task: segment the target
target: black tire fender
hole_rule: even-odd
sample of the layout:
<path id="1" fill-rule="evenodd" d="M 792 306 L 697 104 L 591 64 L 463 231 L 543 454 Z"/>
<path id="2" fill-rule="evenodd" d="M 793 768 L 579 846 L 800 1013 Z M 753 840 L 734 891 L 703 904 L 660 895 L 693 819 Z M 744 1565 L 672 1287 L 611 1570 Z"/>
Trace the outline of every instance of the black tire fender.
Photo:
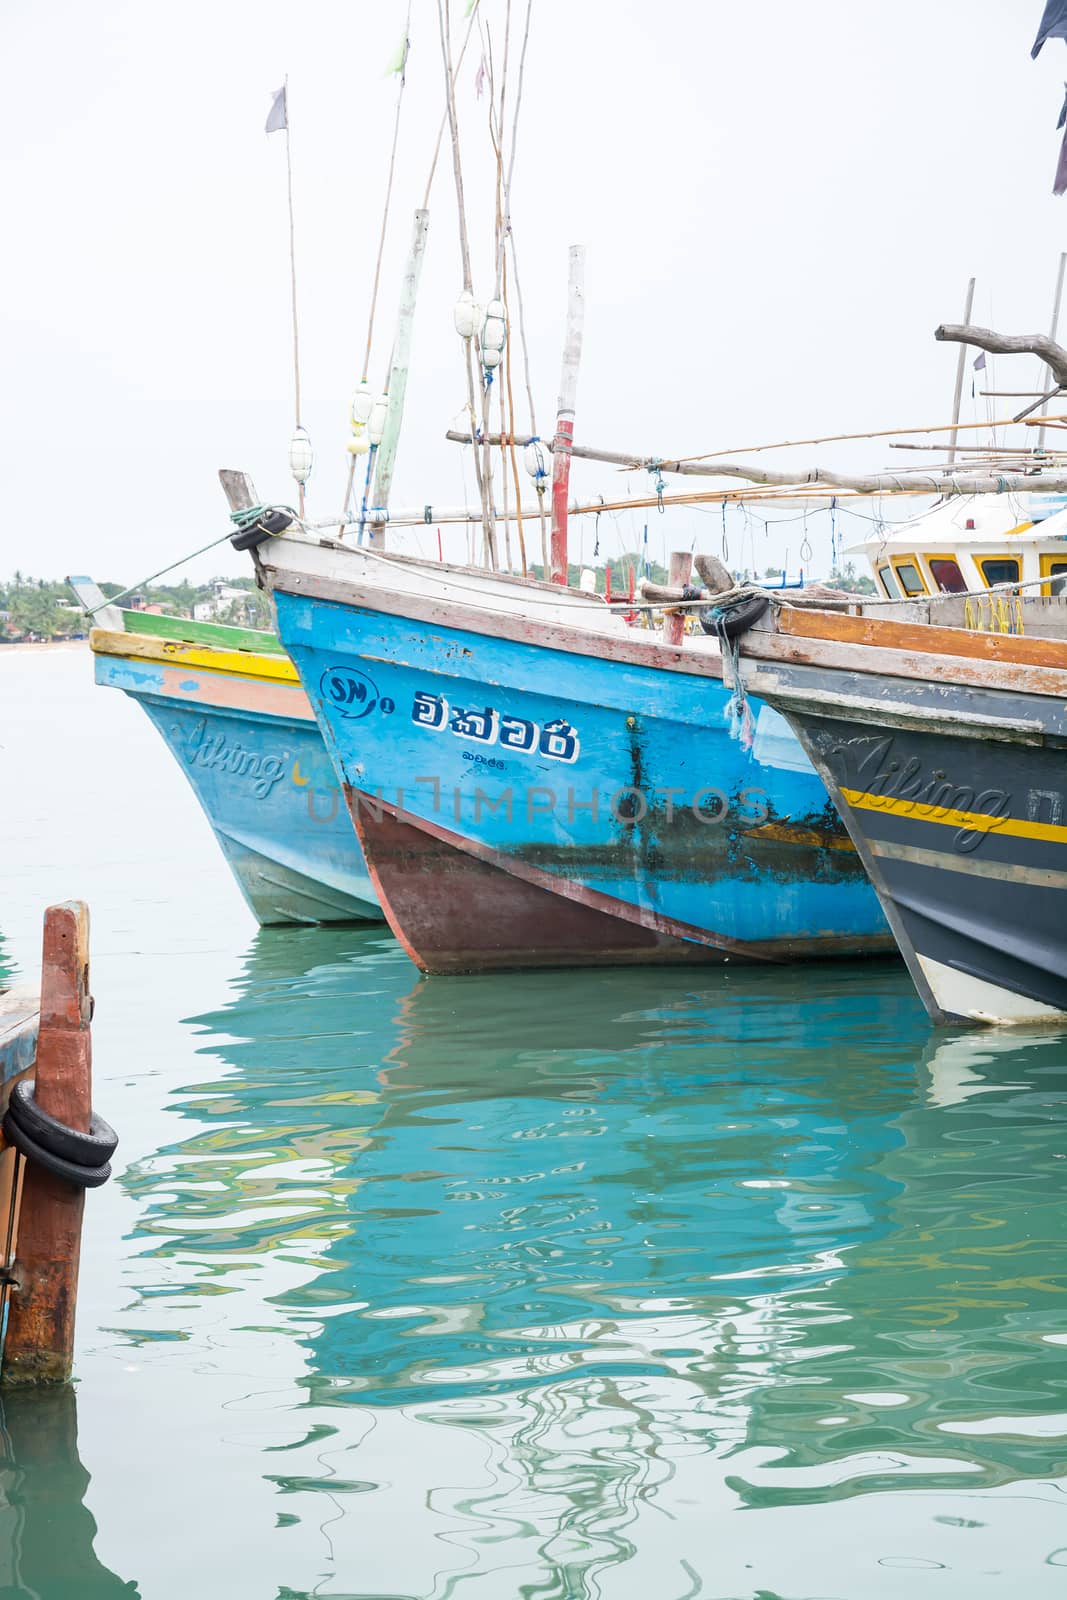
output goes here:
<path id="1" fill-rule="evenodd" d="M 86 1166 L 62 1159 L 34 1141 L 12 1117 L 9 1110 L 2 1121 L 3 1132 L 9 1143 L 22 1153 L 26 1158 L 76 1188 L 83 1189 L 98 1187 L 107 1181 L 111 1174 L 110 1162 L 94 1166 Z"/>
<path id="2" fill-rule="evenodd" d="M 710 606 L 700 610 L 699 619 L 702 630 L 707 634 L 721 639 L 732 640 L 746 632 L 766 611 L 770 604 L 770 598 L 762 593 L 744 596 L 720 606 Z"/>
<path id="3" fill-rule="evenodd" d="M 89 1132 L 83 1133 L 68 1127 L 42 1110 L 34 1098 L 34 1080 L 24 1080 L 15 1084 L 10 1097 L 7 1117 L 38 1146 L 63 1161 L 87 1168 L 99 1167 L 110 1161 L 118 1145 L 118 1136 L 106 1121 L 95 1113 L 91 1114 Z"/>
<path id="4" fill-rule="evenodd" d="M 285 531 L 293 522 L 292 514 L 280 509 L 272 509 L 264 512 L 251 527 L 242 528 L 230 536 L 230 543 L 235 550 L 244 551 L 255 548 L 268 538 L 273 537 Z"/>

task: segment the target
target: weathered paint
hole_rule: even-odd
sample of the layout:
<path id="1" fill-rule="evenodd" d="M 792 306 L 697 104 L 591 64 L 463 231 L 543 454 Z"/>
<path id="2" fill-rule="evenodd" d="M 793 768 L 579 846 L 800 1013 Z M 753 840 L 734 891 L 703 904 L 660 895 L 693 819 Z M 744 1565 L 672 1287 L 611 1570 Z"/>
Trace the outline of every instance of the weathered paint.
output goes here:
<path id="1" fill-rule="evenodd" d="M 249 652 L 259 655 L 285 655 L 284 649 L 275 635 L 271 632 L 215 622 L 204 622 L 135 610 L 122 610 L 124 632 L 142 637 L 147 636 L 205 644 L 215 647 Z"/>
<path id="2" fill-rule="evenodd" d="M 122 689 L 141 705 L 176 758 L 208 818 L 247 903 L 261 924 L 378 920 L 381 916 L 357 839 L 346 812 L 310 706 L 288 658 L 211 649 L 203 640 L 191 645 L 92 630 L 97 682 Z"/>
<path id="3" fill-rule="evenodd" d="M 773 652 L 780 636 L 753 632 L 742 642 L 742 673 L 786 713 L 824 779 L 874 884 L 923 1001 L 934 1021 L 1018 1023 L 1062 1018 L 1067 1012 L 1067 708 L 1059 694 L 1036 687 L 1063 673 L 1033 659 L 1035 641 L 996 635 L 988 660 L 962 654 L 956 630 L 908 629 L 909 634 L 946 634 L 955 656 L 937 656 L 923 638 L 898 651 L 896 625 L 877 622 L 848 639 L 840 616 L 812 612 L 805 620 L 811 661 L 788 664 Z"/>
<path id="4" fill-rule="evenodd" d="M 92 632 L 92 647 L 95 652 L 121 658 L 168 663 L 192 669 L 206 667 L 216 672 L 263 681 L 298 683 L 298 676 L 290 660 L 283 654 L 260 654 L 207 643 L 145 637 L 95 628 Z"/>
<path id="5" fill-rule="evenodd" d="M 15 1291 L 9 1298 L 0 1379 L 5 1385 L 67 1381 L 71 1376 L 83 1212 L 85 1193 L 32 1162 L 25 1162 L 18 1230 Z M 92 1105 L 91 1080 L 91 996 L 89 982 L 89 929 L 87 908 L 79 901 L 49 908 L 45 915 L 39 1031 L 34 1069 L 35 1097 L 42 1111 L 77 1131 L 88 1132 Z"/>
<path id="6" fill-rule="evenodd" d="M 523 942 L 538 965 L 552 945 L 551 917 L 539 934 L 528 885 L 543 913 L 556 896 L 658 936 L 646 943 L 632 930 L 590 942 L 592 959 L 614 960 L 622 947 L 660 951 L 663 939 L 699 944 L 733 959 L 860 953 L 889 943 L 883 919 L 855 854 L 816 842 L 843 834 L 819 780 L 782 722 L 767 710 L 751 750 L 745 750 L 728 726 L 729 695 L 717 677 L 671 672 L 595 653 L 605 641 L 585 634 L 582 655 L 501 636 L 498 630 L 423 625 L 394 611 L 325 602 L 275 588 L 278 626 L 318 714 L 336 768 L 353 794 L 383 797 L 403 826 L 437 842 L 420 844 L 425 903 L 466 924 L 475 923 L 488 876 L 469 867 L 470 904 L 452 907 L 429 882 L 450 851 L 465 852 L 511 880 L 516 915 L 533 930 L 498 947 L 457 930 L 462 949 L 449 950 L 447 928 L 425 931 L 426 913 L 386 891 L 384 910 L 418 960 L 433 944 L 435 970 L 520 965 Z M 376 854 L 388 841 L 360 821 L 364 845 L 382 890 L 392 870 Z M 495 611 L 482 622 L 503 623 Z"/>
<path id="7" fill-rule="evenodd" d="M 6 1094 L 11 1081 L 27 1070 L 32 1063 L 35 1050 L 39 1012 L 39 994 L 26 985 L 0 991 L 0 1110 L 6 1105 Z"/>
<path id="8" fill-rule="evenodd" d="M 1009 634 L 901 622 L 860 614 L 832 613 L 801 607 L 785 607 L 780 611 L 776 630 L 783 635 L 900 650 L 917 651 L 939 656 L 964 657 L 984 661 L 1067 669 L 1067 639 L 1029 638 L 1025 633 Z M 855 670 L 871 670 L 863 665 L 864 657 L 857 657 Z"/>

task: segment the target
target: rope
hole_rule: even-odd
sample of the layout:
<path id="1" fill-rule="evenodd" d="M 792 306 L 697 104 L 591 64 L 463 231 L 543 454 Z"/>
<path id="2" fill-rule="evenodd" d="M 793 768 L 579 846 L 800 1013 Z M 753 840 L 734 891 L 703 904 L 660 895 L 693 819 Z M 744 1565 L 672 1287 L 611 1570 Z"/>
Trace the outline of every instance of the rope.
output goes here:
<path id="1" fill-rule="evenodd" d="M 266 514 L 273 508 L 265 504 L 258 504 L 250 507 L 235 510 L 230 513 L 230 519 L 240 532 L 253 526 Z"/>
<path id="2" fill-rule="evenodd" d="M 140 589 L 146 587 L 157 579 L 175 570 L 186 563 L 228 541 L 231 534 L 227 532 L 219 538 L 179 559 L 168 566 L 130 586 L 116 595 L 104 600 L 102 604 L 86 611 L 91 618 L 98 611 L 117 602 Z M 255 509 L 260 515 L 266 508 L 261 506 Z M 299 520 L 294 513 L 294 520 Z"/>
<path id="3" fill-rule="evenodd" d="M 363 382 L 368 380 L 376 309 L 394 176 L 400 124 L 401 109 L 406 81 L 406 68 L 410 45 L 410 31 L 411 5 L 409 0 L 405 26 L 403 53 L 395 114 L 391 152 L 372 291 L 362 375 Z"/>

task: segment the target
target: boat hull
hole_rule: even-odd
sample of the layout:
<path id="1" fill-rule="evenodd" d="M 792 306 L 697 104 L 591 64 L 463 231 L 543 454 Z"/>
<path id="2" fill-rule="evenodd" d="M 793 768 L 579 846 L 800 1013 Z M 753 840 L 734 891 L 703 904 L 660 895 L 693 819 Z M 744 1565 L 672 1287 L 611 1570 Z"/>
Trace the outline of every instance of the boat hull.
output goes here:
<path id="1" fill-rule="evenodd" d="M 1062 1021 L 1067 1013 L 1067 706 L 1062 698 L 1026 691 L 1025 667 L 1014 685 L 1009 663 L 985 670 L 985 683 L 971 664 L 941 659 L 920 677 L 866 671 L 869 648 L 854 671 L 781 661 L 745 668 L 749 683 L 782 707 L 822 776 L 872 880 L 927 1010 L 936 1022 L 1011 1024 Z M 952 682 L 967 671 L 975 681 Z"/>
<path id="2" fill-rule="evenodd" d="M 212 670 L 177 649 L 169 660 L 140 659 L 134 654 L 105 654 L 101 644 L 122 639 L 128 652 L 136 649 L 125 635 L 94 636 L 97 683 L 122 689 L 140 704 L 175 757 L 207 817 L 249 907 L 261 925 L 381 920 L 381 915 L 363 857 L 306 697 L 296 681 Z"/>
<path id="3" fill-rule="evenodd" d="M 893 946 L 874 894 L 813 769 L 780 716 L 757 706 L 754 743 L 747 750 L 729 726 L 729 695 L 717 676 L 669 672 L 596 653 L 596 644 L 557 649 L 505 635 L 508 619 L 497 614 L 493 632 L 426 622 L 425 616 L 343 602 L 288 591 L 275 574 L 274 595 L 280 636 L 299 669 L 350 805 L 384 912 L 418 966 L 433 972 L 473 972 L 529 966 L 673 961 L 776 960 L 880 952 Z"/>

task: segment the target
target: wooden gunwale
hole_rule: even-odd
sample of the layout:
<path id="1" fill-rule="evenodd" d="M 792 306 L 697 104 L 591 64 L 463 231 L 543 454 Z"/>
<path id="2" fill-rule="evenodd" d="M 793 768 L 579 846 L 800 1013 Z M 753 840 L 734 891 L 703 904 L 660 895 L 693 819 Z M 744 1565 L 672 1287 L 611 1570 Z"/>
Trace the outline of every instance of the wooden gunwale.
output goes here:
<path id="1" fill-rule="evenodd" d="M 1028 637 L 1017 634 L 990 633 L 892 621 L 861 615 L 786 607 L 779 609 L 776 631 L 782 635 L 857 644 L 943 656 L 1067 670 L 1067 641 Z"/>
<path id="2" fill-rule="evenodd" d="M 264 572 L 271 586 L 298 596 L 306 596 L 436 626 L 444 626 L 578 655 L 722 680 L 721 660 L 710 638 L 703 648 L 693 642 L 676 648 L 636 636 L 632 639 L 584 627 L 517 616 L 503 611 L 378 588 L 373 585 L 290 572 L 264 564 Z"/>
<path id="3" fill-rule="evenodd" d="M 576 655 L 720 680 L 723 665 L 712 641 L 689 640 L 677 647 L 639 636 L 622 637 L 556 621 L 544 622 L 508 613 L 363 584 L 266 567 L 267 579 L 284 591 L 436 626 L 445 626 Z M 838 641 L 816 635 L 810 639 L 757 629 L 743 636 L 742 655 L 752 658 L 930 681 L 932 650 L 862 649 L 863 639 Z M 1048 694 L 1067 698 L 1067 650 L 1059 652 L 1063 670 L 958 655 L 940 656 L 936 677 L 971 686 Z M 904 624 L 876 623 L 879 628 L 893 628 L 907 640 L 933 634 L 951 647 L 988 637 L 953 629 L 935 629 Z M 815 617 L 863 624 L 869 620 L 820 612 Z M 997 635 L 1037 650 L 1051 641 L 1023 640 Z M 789 610 L 790 619 L 802 614 Z"/>
<path id="4" fill-rule="evenodd" d="M 257 654 L 285 655 L 284 648 L 273 632 L 214 622 L 202 622 L 166 615 L 122 609 L 125 632 L 182 641 L 188 643 L 250 651 Z"/>
<path id="5" fill-rule="evenodd" d="M 228 676 L 271 681 L 295 685 L 300 682 L 297 670 L 287 655 L 261 655 L 242 650 L 226 649 L 103 629 L 95 628 L 90 631 L 90 646 L 95 654 L 157 664 L 208 670 Z"/>

